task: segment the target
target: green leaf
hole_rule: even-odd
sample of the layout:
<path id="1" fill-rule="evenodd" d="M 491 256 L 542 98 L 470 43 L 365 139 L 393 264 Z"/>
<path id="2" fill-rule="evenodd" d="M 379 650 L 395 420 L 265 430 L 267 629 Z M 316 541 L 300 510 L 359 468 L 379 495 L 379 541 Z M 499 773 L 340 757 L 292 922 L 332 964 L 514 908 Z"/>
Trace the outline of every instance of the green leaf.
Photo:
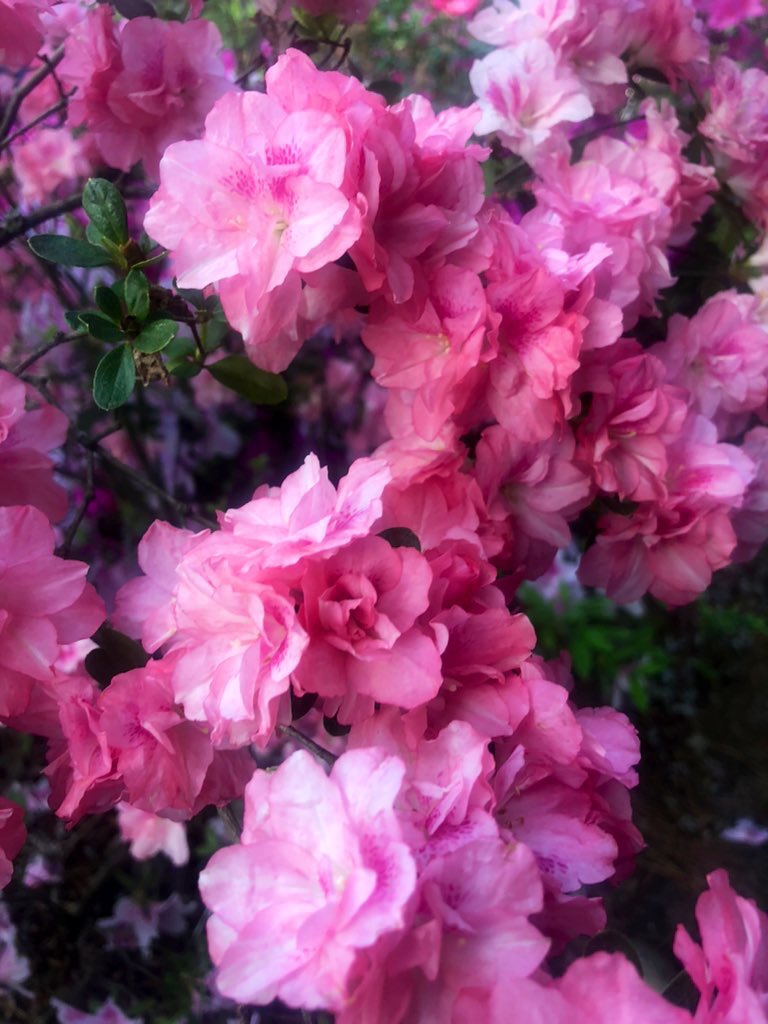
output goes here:
<path id="1" fill-rule="evenodd" d="M 28 243 L 31 250 L 37 255 L 50 262 L 71 267 L 94 267 L 107 266 L 112 262 L 109 256 L 102 250 L 85 241 L 61 235 L 44 234 L 31 237 Z"/>
<path id="2" fill-rule="evenodd" d="M 101 314 L 96 312 L 80 313 L 79 318 L 81 324 L 85 326 L 90 334 L 98 340 L 110 343 L 115 343 L 123 340 L 123 332 L 110 320 Z"/>
<path id="3" fill-rule="evenodd" d="M 138 321 L 143 322 L 149 314 L 150 305 L 149 288 L 147 278 L 140 270 L 132 269 L 128 274 L 125 280 L 124 293 L 128 315 L 135 317 Z"/>
<path id="4" fill-rule="evenodd" d="M 96 404 L 103 410 L 112 410 L 124 404 L 131 395 L 135 383 L 136 371 L 132 353 L 128 344 L 122 344 L 105 355 L 97 366 L 93 383 L 93 393 Z"/>
<path id="5" fill-rule="evenodd" d="M 86 184 L 83 193 L 83 207 L 97 231 L 101 233 L 106 240 L 118 246 L 123 246 L 129 239 L 125 204 L 119 190 L 108 180 L 97 178 L 90 178 Z"/>
<path id="6" fill-rule="evenodd" d="M 287 398 L 287 387 L 282 377 L 257 368 L 244 355 L 232 355 L 205 367 L 216 380 L 255 404 L 278 404 Z"/>
<path id="7" fill-rule="evenodd" d="M 164 360 L 168 369 L 172 372 L 176 364 L 183 362 L 186 358 L 194 355 L 195 351 L 195 345 L 191 338 L 185 336 L 174 338 L 164 351 Z"/>
<path id="8" fill-rule="evenodd" d="M 176 362 L 168 371 L 175 377 L 185 380 L 190 379 L 198 375 L 202 371 L 202 367 L 199 362 L 185 361 Z"/>
<path id="9" fill-rule="evenodd" d="M 123 316 L 121 302 L 111 287 L 100 285 L 94 289 L 94 299 L 97 305 L 103 314 L 116 324 L 120 325 Z"/>
<path id="10" fill-rule="evenodd" d="M 138 351 L 148 354 L 159 352 L 166 348 L 175 337 L 179 326 L 173 321 L 167 319 L 155 321 L 145 326 L 141 332 L 133 341 L 133 345 Z"/>
<path id="11" fill-rule="evenodd" d="M 85 326 L 79 318 L 83 315 L 81 310 L 69 310 L 64 313 L 67 322 L 74 331 L 81 332 L 85 330 Z"/>

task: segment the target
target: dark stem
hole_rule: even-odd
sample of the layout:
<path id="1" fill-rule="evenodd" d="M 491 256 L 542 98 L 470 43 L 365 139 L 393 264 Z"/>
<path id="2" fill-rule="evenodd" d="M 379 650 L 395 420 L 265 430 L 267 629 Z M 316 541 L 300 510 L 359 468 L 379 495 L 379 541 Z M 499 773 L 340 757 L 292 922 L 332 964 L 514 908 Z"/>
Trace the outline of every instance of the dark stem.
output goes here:
<path id="1" fill-rule="evenodd" d="M 57 113 L 66 110 L 68 97 L 66 96 L 53 106 L 39 115 L 30 122 L 18 129 L 5 139 L 0 145 L 0 152 L 11 145 L 16 139 L 22 136 L 35 127 L 43 121 Z"/>
<path id="2" fill-rule="evenodd" d="M 31 229 L 62 214 L 71 212 L 81 207 L 82 203 L 82 194 L 78 193 L 35 210 L 24 216 L 20 215 L 12 216 L 9 220 L 13 226 L 0 231 L 0 247 L 5 246 Z M 124 199 L 148 198 L 153 194 L 154 189 L 139 185 L 123 189 L 123 195 Z"/>
<path id="3" fill-rule="evenodd" d="M 0 140 L 5 138 L 12 126 L 23 100 L 49 75 L 64 56 L 64 44 L 61 44 L 50 57 L 44 57 L 42 66 L 29 76 L 25 82 L 16 89 L 10 97 L 4 115 L 0 124 Z"/>
<path id="4" fill-rule="evenodd" d="M 331 767 L 336 763 L 337 756 L 333 754 L 300 732 L 290 725 L 278 725 L 276 730 L 278 733 L 291 738 L 301 746 L 320 760 Z"/>
<path id="5" fill-rule="evenodd" d="M 59 331 L 53 340 L 41 346 L 33 352 L 13 371 L 14 375 L 19 376 L 22 374 L 38 360 L 50 351 L 61 345 L 72 341 L 81 336 L 78 334 L 65 334 Z"/>

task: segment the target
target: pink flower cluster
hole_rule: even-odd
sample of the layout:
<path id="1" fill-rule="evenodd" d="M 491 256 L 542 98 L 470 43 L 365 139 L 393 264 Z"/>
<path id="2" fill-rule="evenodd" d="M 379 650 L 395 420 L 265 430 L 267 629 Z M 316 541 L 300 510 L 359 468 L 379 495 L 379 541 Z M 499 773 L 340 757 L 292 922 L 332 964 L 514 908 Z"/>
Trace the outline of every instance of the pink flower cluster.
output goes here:
<path id="1" fill-rule="evenodd" d="M 171 249 L 180 284 L 198 287 L 214 284 L 253 361 L 273 371 L 287 366 L 304 338 L 322 323 L 356 327 L 373 358 L 372 376 L 386 392 L 385 420 L 393 441 L 380 450 L 391 464 L 400 505 L 425 488 L 465 507 L 454 511 L 494 565 L 516 581 L 541 575 L 570 540 L 569 523 L 599 497 L 624 506 L 599 516 L 596 541 L 582 560 L 581 581 L 604 587 L 616 601 L 633 601 L 647 591 L 672 604 L 686 603 L 707 587 L 713 571 L 730 563 L 738 543 L 733 524 L 759 469 L 747 454 L 728 444 L 766 404 L 768 389 L 764 317 L 758 301 L 726 291 L 712 298 L 691 321 L 673 317 L 668 340 L 648 352 L 626 335 L 641 318 L 655 315 L 658 292 L 673 283 L 668 250 L 687 243 L 716 186 L 713 169 L 685 157 L 687 140 L 669 103 L 642 102 L 639 119 L 619 138 L 597 137 L 574 163 L 552 151 L 532 187 L 537 204 L 516 223 L 497 202 L 483 200 L 479 164 L 486 152 L 466 143 L 477 112 L 450 110 L 436 116 L 419 96 L 389 108 L 352 79 L 316 70 L 305 56 L 289 50 L 267 74 L 266 94 L 228 95 L 210 113 L 202 141 L 175 145 L 162 161 L 162 184 L 150 207 L 146 228 Z M 324 610 L 319 595 L 347 572 L 341 560 L 309 585 L 302 627 L 310 636 Z M 296 678 L 324 667 L 342 688 L 342 650 L 310 646 Z M 429 547 L 409 509 L 404 520 L 385 508 L 385 526 L 407 526 Z M 503 9 L 522 32 L 544 32 L 543 22 Z M 418 484 L 408 466 L 412 457 L 434 466 Z M 434 675 L 435 654 L 422 667 L 423 687 Z M 305 638 L 293 630 L 295 664 Z M 375 682 L 368 672 L 366 697 L 375 700 Z M 415 603 L 420 576 L 409 567 Z M 457 438 L 478 437 L 471 453 Z M 488 33 L 502 32 L 488 11 Z M 364 558 L 376 559 L 369 543 Z"/>
<path id="2" fill-rule="evenodd" d="M 57 71 L 64 86 L 75 91 L 69 102 L 69 123 L 72 127 L 85 126 L 105 165 L 128 171 L 140 160 L 148 177 L 157 178 L 159 160 L 167 146 L 182 139 L 195 138 L 202 132 L 204 119 L 216 100 L 234 88 L 221 51 L 221 37 L 212 22 L 200 19 L 181 23 L 142 16 L 116 25 L 111 7 L 101 5 L 89 10 L 67 35 L 64 58 Z"/>
<path id="3" fill-rule="evenodd" d="M 729 186 L 743 201 L 745 211 L 764 233 L 768 231 L 768 91 L 768 74 L 759 68 L 744 68 L 724 55 L 715 62 L 709 91 L 707 114 L 698 129 L 712 144 L 718 169 Z"/>
<path id="4" fill-rule="evenodd" d="M 504 145 L 537 168 L 558 153 L 567 152 L 571 124 L 587 121 L 594 114 L 607 114 L 622 105 L 631 68 L 656 68 L 673 81 L 679 76 L 696 78 L 707 59 L 708 48 L 701 24 L 687 0 L 643 0 L 632 5 L 631 13 L 624 2 L 597 3 L 592 0 L 566 0 L 562 4 L 541 0 L 495 0 L 469 23 L 470 33 L 495 49 L 472 65 L 470 81 L 483 113 L 478 129 L 482 133 L 497 132 Z"/>
<path id="5" fill-rule="evenodd" d="M 576 961 L 556 982 L 543 969 L 549 943 L 540 929 L 549 916 L 540 878 L 541 859 L 493 820 L 494 796 L 488 781 L 493 764 L 484 742 L 468 725 L 457 720 L 430 740 L 421 736 L 418 718 L 381 715 L 351 732 L 350 749 L 337 760 L 329 776 L 304 752 L 295 753 L 273 773 L 257 771 L 246 789 L 245 823 L 240 843 L 216 853 L 201 876 L 202 896 L 213 914 L 207 928 L 220 991 L 241 1002 L 263 1004 L 277 996 L 291 1006 L 335 1011 L 340 1024 L 422 1024 L 484 1019 L 493 1024 L 538 1020 L 563 1024 L 612 1024 L 619 1019 L 630 1024 L 736 1024 L 762 1020 L 768 1005 L 768 920 L 752 903 L 733 894 L 724 872 L 715 872 L 697 907 L 703 947 L 679 930 L 675 950 L 702 995 L 695 1017 L 669 1004 L 643 982 L 623 956 L 600 954 Z M 592 759 L 618 721 L 590 722 Z M 612 771 L 621 773 L 628 761 L 614 757 Z M 572 905 L 560 917 L 573 919 Z"/>

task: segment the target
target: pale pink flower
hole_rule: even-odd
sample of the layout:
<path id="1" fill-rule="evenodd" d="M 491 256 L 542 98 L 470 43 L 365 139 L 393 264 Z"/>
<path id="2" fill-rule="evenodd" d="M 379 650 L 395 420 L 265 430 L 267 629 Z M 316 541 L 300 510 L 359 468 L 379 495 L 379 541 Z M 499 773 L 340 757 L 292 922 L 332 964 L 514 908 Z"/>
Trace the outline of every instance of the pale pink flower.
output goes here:
<path id="1" fill-rule="evenodd" d="M 298 285 L 298 275 L 318 270 L 341 256 L 360 235 L 361 227 L 355 184 L 346 179 L 352 141 L 346 120 L 334 109 L 290 109 L 273 95 L 272 82 L 280 79 L 280 62 L 299 64 L 306 79 L 323 78 L 306 57 L 291 49 L 267 75 L 267 95 L 250 92 L 222 97 L 208 116 L 203 140 L 170 146 L 161 164 L 161 187 L 154 197 L 145 221 L 146 230 L 158 241 L 171 249 L 179 284 L 188 288 L 230 282 L 222 297 L 225 311 L 243 309 L 249 320 L 233 319 L 248 344 L 259 305 L 276 289 Z M 298 346 L 283 356 L 277 351 L 268 361 L 270 370 L 284 369 Z M 249 312 L 242 306 L 244 295 Z"/>
<path id="2" fill-rule="evenodd" d="M 245 791 L 245 818 L 241 844 L 216 852 L 200 878 L 202 897 L 213 914 L 208 926 L 209 949 L 217 970 L 218 990 L 240 1002 L 267 1003 L 277 996 L 289 1005 L 310 1009 L 342 1010 L 350 997 L 349 982 L 360 953 L 374 945 L 379 937 L 405 927 L 416 879 L 415 866 L 392 807 L 405 773 L 402 762 L 375 749 L 349 751 L 337 761 L 329 778 L 307 752 L 296 752 L 273 773 L 257 771 Z"/>
<path id="3" fill-rule="evenodd" d="M 493 5 L 482 10 L 469 25 L 470 33 L 484 42 L 510 50 L 531 41 L 543 41 L 555 52 L 559 64 L 578 79 L 585 94 L 598 112 L 611 113 L 621 102 L 628 72 L 620 57 L 622 50 L 622 19 L 624 12 L 621 3 L 580 0 L 523 0 L 518 4 L 503 0 L 495 0 Z"/>
<path id="4" fill-rule="evenodd" d="M 146 860 L 158 853 L 162 852 L 177 866 L 185 865 L 190 857 L 185 825 L 181 822 L 172 821 L 124 802 L 117 804 L 118 825 L 122 838 L 130 843 L 130 854 L 137 860 Z"/>
<path id="5" fill-rule="evenodd" d="M 696 907 L 696 916 L 701 936 L 701 945 L 696 945 L 681 925 L 676 932 L 674 949 L 700 993 L 700 1001 L 694 1017 L 694 1024 L 756 1024 L 768 1018 L 768 916 L 759 910 L 753 901 L 737 895 L 730 886 L 727 873 L 722 869 L 707 875 L 709 890 L 699 897 Z"/>
<path id="6" fill-rule="evenodd" d="M 19 186 L 19 194 L 25 204 L 40 205 L 54 195 L 60 186 L 67 185 L 72 187 L 77 180 L 88 175 L 92 165 L 85 142 L 62 129 L 44 127 L 26 135 L 14 144 L 12 152 L 14 174 Z"/>
<path id="7" fill-rule="evenodd" d="M 295 603 L 284 583 L 279 588 L 259 580 L 249 565 L 247 547 L 228 543 L 232 539 L 227 534 L 217 534 L 195 549 L 177 568 L 179 581 L 175 596 L 174 614 L 178 631 L 173 638 L 173 689 L 176 700 L 183 705 L 185 718 L 212 726 L 211 739 L 217 747 L 237 747 L 253 742 L 266 743 L 273 731 L 281 698 L 288 692 L 291 677 L 309 640 L 296 616 Z"/>
<path id="8" fill-rule="evenodd" d="M 22 983 L 29 978 L 30 972 L 29 962 L 27 958 L 19 954 L 16 945 L 16 929 L 12 922 L 6 905 L 0 901 L 0 988 L 15 990 L 27 995 Z"/>
<path id="9" fill-rule="evenodd" d="M 51 1005 L 56 1011 L 59 1024 L 144 1024 L 137 1018 L 128 1018 L 111 999 L 106 1002 L 97 1010 L 93 1013 L 81 1011 L 55 998 L 51 1000 Z"/>
<path id="10" fill-rule="evenodd" d="M 501 538 L 504 547 L 494 560 L 508 571 L 530 579 L 536 579 L 550 566 L 557 550 L 570 544 L 571 535 L 568 524 L 588 502 L 592 491 L 588 476 L 574 463 L 575 443 L 568 427 L 563 435 L 537 444 L 525 444 L 498 425 L 484 431 L 476 450 L 475 476 L 481 488 L 488 510 L 488 528 Z"/>
<path id="11" fill-rule="evenodd" d="M 317 456 L 310 454 L 299 469 L 287 477 L 279 488 L 263 487 L 256 491 L 252 500 L 240 508 L 227 511 L 221 518 L 222 529 L 258 550 L 264 567 L 291 566 L 304 557 L 324 553 L 330 554 L 357 538 L 365 536 L 382 513 L 382 492 L 392 478 L 392 471 L 383 458 L 356 460 L 336 489 L 330 482 L 327 469 L 320 466 Z"/>
<path id="12" fill-rule="evenodd" d="M 599 520 L 597 542 L 583 556 L 579 570 L 579 580 L 586 585 L 604 587 L 613 600 L 624 603 L 636 600 L 647 590 L 659 599 L 675 605 L 687 603 L 708 587 L 713 572 L 729 563 L 737 541 L 728 515 L 742 505 L 746 491 L 756 472 L 754 463 L 743 451 L 731 445 L 718 443 L 715 426 L 703 417 L 691 415 L 681 429 L 680 436 L 667 448 L 666 496 L 656 502 L 642 502 L 627 515 L 608 513 Z"/>
<path id="13" fill-rule="evenodd" d="M 169 144 L 201 135 L 205 118 L 217 99 L 234 88 L 221 57 L 221 36 L 212 22 L 203 19 L 185 22 L 139 17 L 115 26 L 110 9 L 96 8 L 72 29 L 66 44 L 66 54 L 58 69 L 63 84 L 77 89 L 69 104 L 69 124 L 86 126 L 106 164 L 127 171 L 141 159 L 148 176 L 156 179 L 160 158 Z"/>
<path id="14" fill-rule="evenodd" d="M 0 667 L 0 714 L 13 716 L 23 713 L 27 709 L 35 682 L 48 682 L 54 679 L 53 664 L 57 660 L 62 645 L 90 636 L 104 620 L 104 606 L 86 579 L 87 567 L 84 563 L 56 558 L 53 554 L 55 543 L 53 531 L 43 513 L 31 506 L 0 508 Z"/>
<path id="15" fill-rule="evenodd" d="M 63 413 L 44 402 L 35 390 L 4 371 L 0 371 L 0 506 L 17 505 L 33 505 L 42 510 L 53 523 L 64 517 L 67 506 L 67 493 L 53 480 L 53 462 L 46 453 L 62 444 L 67 433 L 67 420 Z"/>
<path id="16" fill-rule="evenodd" d="M 115 760 L 116 767 L 125 784 L 128 802 L 144 810 L 179 818 L 191 817 L 206 804 L 200 797 L 209 770 L 215 771 L 215 758 L 238 757 L 237 753 L 215 753 L 208 733 L 195 723 L 185 720 L 177 706 L 172 683 L 175 662 L 169 657 L 158 661 L 150 660 L 145 667 L 117 675 L 99 697 L 100 721 L 99 726 Z"/>
<path id="17" fill-rule="evenodd" d="M 488 781 L 493 769 L 493 760 L 488 749 L 488 741 L 465 722 L 454 719 L 432 739 L 424 738 L 427 718 L 423 710 L 404 715 L 393 709 L 385 708 L 352 729 L 349 735 L 349 749 L 372 747 L 380 748 L 403 761 L 406 767 L 406 776 L 394 806 L 400 820 L 404 835 L 411 847 L 420 869 L 436 856 L 443 855 L 473 839 L 497 835 L 488 811 L 493 800 L 493 792 Z"/>
<path id="18" fill-rule="evenodd" d="M 622 38 L 630 62 L 635 66 L 657 68 L 663 72 L 674 86 L 679 78 L 696 81 L 705 68 L 709 58 L 709 44 L 701 20 L 697 17 L 691 0 L 633 0 L 622 22 Z"/>
<path id="19" fill-rule="evenodd" d="M 691 397 L 690 405 L 693 410 L 714 421 L 722 438 L 737 432 L 745 414 L 759 409 L 768 400 L 768 330 L 759 310 L 758 297 L 729 290 L 712 296 L 690 320 L 677 314 L 670 319 L 666 342 L 654 347 L 654 354 L 664 362 L 670 381 L 687 389 Z"/>
<path id="20" fill-rule="evenodd" d="M 557 55 L 544 39 L 531 39 L 512 47 L 496 50 L 484 58 L 474 63 L 470 71 L 470 81 L 483 115 L 476 129 L 479 134 L 497 133 L 504 144 L 533 165 L 547 152 L 547 144 L 556 136 L 555 129 L 567 122 L 579 122 L 591 117 L 594 109 L 579 80 L 567 65 L 559 62 Z M 561 128 L 562 141 L 566 137 Z"/>
<path id="21" fill-rule="evenodd" d="M 390 952 L 380 971 L 367 971 L 353 1001 L 337 1018 L 340 1024 L 355 1024 L 359 1021 L 374 1024 L 421 1024 L 481 1020 L 494 991 L 507 981 L 515 989 L 534 973 L 548 950 L 548 942 L 527 918 L 541 907 L 542 893 L 535 861 L 524 844 L 507 844 L 492 833 L 481 838 L 468 837 L 468 841 L 432 858 L 420 874 L 419 902 L 412 928 Z"/>
<path id="22" fill-rule="evenodd" d="M 620 954 L 597 953 L 591 956 L 577 959 L 553 986 L 565 1001 L 563 1016 L 547 1017 L 548 1024 L 575 1022 L 575 1024 L 614 1024 L 620 1020 L 623 1024 L 691 1024 L 690 1015 L 684 1010 L 672 1005 L 643 981 L 632 964 Z"/>
<path id="23" fill-rule="evenodd" d="M 113 619 L 115 626 L 135 638 L 140 638 L 147 651 L 154 652 L 171 638 L 177 629 L 174 613 L 174 594 L 178 582 L 176 571 L 183 558 L 210 535 L 209 529 L 196 533 L 174 527 L 162 521 L 154 521 L 138 544 L 138 563 L 145 575 L 128 581 L 117 594 Z"/>

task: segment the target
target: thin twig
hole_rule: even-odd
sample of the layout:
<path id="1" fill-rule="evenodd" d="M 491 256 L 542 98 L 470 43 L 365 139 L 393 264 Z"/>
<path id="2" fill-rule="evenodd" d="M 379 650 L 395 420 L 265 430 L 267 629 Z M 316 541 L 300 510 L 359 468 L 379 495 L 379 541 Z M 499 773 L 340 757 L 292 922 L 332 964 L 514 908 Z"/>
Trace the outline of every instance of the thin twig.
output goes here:
<path id="1" fill-rule="evenodd" d="M 64 56 L 64 44 L 61 44 L 50 57 L 43 58 L 43 64 L 22 83 L 11 95 L 0 125 L 0 139 L 4 139 L 11 128 L 23 100 L 49 75 Z"/>
<path id="2" fill-rule="evenodd" d="M 53 106 L 39 115 L 31 121 L 18 129 L 0 143 L 0 152 L 7 148 L 18 138 L 22 136 L 50 117 L 66 109 L 68 96 L 60 100 Z"/>
<path id="3" fill-rule="evenodd" d="M 15 225 L 0 231 L 0 248 L 4 246 L 33 228 L 64 213 L 72 212 L 82 206 L 82 192 L 57 201 L 32 211 L 25 215 L 18 214 L 8 219 L 12 223 L 16 221 Z M 124 188 L 122 193 L 124 199 L 150 198 L 155 189 L 141 185 Z"/>
<path id="4" fill-rule="evenodd" d="M 228 805 L 216 808 L 218 815 L 222 821 L 228 834 L 234 843 L 240 843 L 241 832 L 234 813 Z"/>
<path id="5" fill-rule="evenodd" d="M 93 467 L 94 455 L 93 450 L 87 450 L 86 455 L 86 484 L 81 502 L 77 512 L 65 536 L 61 549 L 62 556 L 67 557 L 74 539 L 86 513 L 88 506 L 94 497 L 94 478 Z"/>
<path id="6" fill-rule="evenodd" d="M 337 756 L 333 754 L 300 732 L 290 725 L 277 725 L 277 732 L 283 735 L 291 738 L 301 746 L 320 760 L 331 767 L 336 763 Z"/>
<path id="7" fill-rule="evenodd" d="M 46 354 L 50 351 L 61 345 L 72 341 L 81 336 L 77 333 L 69 334 L 58 332 L 53 340 L 42 345 L 28 356 L 13 372 L 15 376 L 19 376 Z"/>

